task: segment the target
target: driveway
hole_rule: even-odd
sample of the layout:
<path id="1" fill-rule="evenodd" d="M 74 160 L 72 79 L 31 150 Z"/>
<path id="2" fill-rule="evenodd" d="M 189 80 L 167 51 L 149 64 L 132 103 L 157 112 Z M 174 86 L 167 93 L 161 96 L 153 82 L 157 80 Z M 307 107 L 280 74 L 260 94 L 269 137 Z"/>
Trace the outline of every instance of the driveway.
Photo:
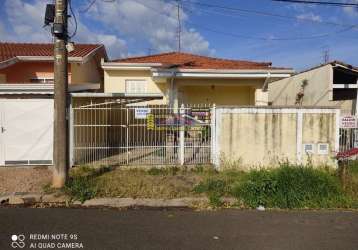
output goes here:
<path id="1" fill-rule="evenodd" d="M 11 235 L 25 235 L 26 248 L 36 243 L 39 248 L 51 243 L 53 247 L 57 244 L 70 243 L 67 247 L 82 247 L 86 249 L 225 249 L 280 249 L 284 250 L 301 249 L 340 249 L 345 250 L 358 249 L 358 213 L 330 211 L 322 212 L 307 211 L 303 212 L 268 212 L 229 210 L 199 212 L 187 210 L 127 210 L 123 211 L 103 209 L 65 209 L 61 208 L 43 209 L 17 208 L 0 208 L 0 249 L 10 249 Z M 65 234 L 67 238 L 63 240 Z M 51 239 L 46 239 L 47 235 Z"/>

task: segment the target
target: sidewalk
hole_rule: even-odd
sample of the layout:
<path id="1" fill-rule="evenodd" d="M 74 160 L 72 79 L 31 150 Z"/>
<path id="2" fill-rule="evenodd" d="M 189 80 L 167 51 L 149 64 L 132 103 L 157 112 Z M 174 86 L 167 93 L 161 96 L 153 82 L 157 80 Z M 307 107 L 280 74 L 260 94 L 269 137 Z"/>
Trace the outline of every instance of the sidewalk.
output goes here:
<path id="1" fill-rule="evenodd" d="M 43 186 L 51 182 L 52 175 L 52 171 L 47 167 L 37 167 L 0 167 L 0 196 L 11 193 L 18 192 L 35 193 L 39 193 L 43 192 Z"/>

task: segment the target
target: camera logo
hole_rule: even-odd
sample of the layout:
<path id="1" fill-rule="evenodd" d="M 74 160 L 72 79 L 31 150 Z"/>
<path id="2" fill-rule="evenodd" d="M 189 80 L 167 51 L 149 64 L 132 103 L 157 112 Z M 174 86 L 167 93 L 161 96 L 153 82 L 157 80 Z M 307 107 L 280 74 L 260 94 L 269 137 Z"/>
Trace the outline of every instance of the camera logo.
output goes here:
<path id="1" fill-rule="evenodd" d="M 21 234 L 19 235 L 12 235 L 11 238 L 11 247 L 14 248 L 24 248 L 25 246 L 25 241 L 24 243 L 25 237 L 25 235 Z"/>

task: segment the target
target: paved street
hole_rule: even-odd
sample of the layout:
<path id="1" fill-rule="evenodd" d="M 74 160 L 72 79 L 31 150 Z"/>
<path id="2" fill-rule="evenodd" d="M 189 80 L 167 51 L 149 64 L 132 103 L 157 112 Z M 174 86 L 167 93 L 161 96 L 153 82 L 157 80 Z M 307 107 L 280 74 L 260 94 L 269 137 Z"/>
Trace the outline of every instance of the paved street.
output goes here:
<path id="1" fill-rule="evenodd" d="M 84 249 L 225 249 L 340 249 L 358 249 L 358 212 L 263 212 L 230 210 L 197 212 L 188 210 L 133 210 L 123 211 L 103 209 L 60 209 L 0 208 L 0 249 L 11 249 L 11 235 L 25 235 L 25 249 L 30 248 L 32 243 L 32 249 L 51 249 L 51 247 L 81 247 L 80 242 Z M 63 242 L 71 242 L 73 245 L 56 245 Z M 45 238 L 47 237 L 54 237 L 57 239 Z"/>

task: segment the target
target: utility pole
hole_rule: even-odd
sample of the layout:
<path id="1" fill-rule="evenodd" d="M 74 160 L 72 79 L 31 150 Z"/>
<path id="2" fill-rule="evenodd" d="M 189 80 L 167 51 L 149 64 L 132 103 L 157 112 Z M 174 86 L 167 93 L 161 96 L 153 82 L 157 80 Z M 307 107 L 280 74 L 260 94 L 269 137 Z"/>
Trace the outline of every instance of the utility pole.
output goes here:
<path id="1" fill-rule="evenodd" d="M 68 139 L 67 106 L 68 107 L 67 97 L 68 83 L 68 55 L 66 47 L 68 37 L 67 26 L 67 21 L 68 17 L 67 14 L 68 0 L 56 0 L 55 5 L 55 16 L 53 28 L 54 40 L 54 160 L 53 183 L 53 187 L 58 188 L 63 187 L 67 179 L 68 175 L 69 160 Z"/>
<path id="2" fill-rule="evenodd" d="M 181 52 L 181 25 L 180 8 L 181 8 L 180 4 L 180 0 L 177 0 L 177 18 L 178 24 L 177 31 L 178 47 L 178 52 Z"/>

